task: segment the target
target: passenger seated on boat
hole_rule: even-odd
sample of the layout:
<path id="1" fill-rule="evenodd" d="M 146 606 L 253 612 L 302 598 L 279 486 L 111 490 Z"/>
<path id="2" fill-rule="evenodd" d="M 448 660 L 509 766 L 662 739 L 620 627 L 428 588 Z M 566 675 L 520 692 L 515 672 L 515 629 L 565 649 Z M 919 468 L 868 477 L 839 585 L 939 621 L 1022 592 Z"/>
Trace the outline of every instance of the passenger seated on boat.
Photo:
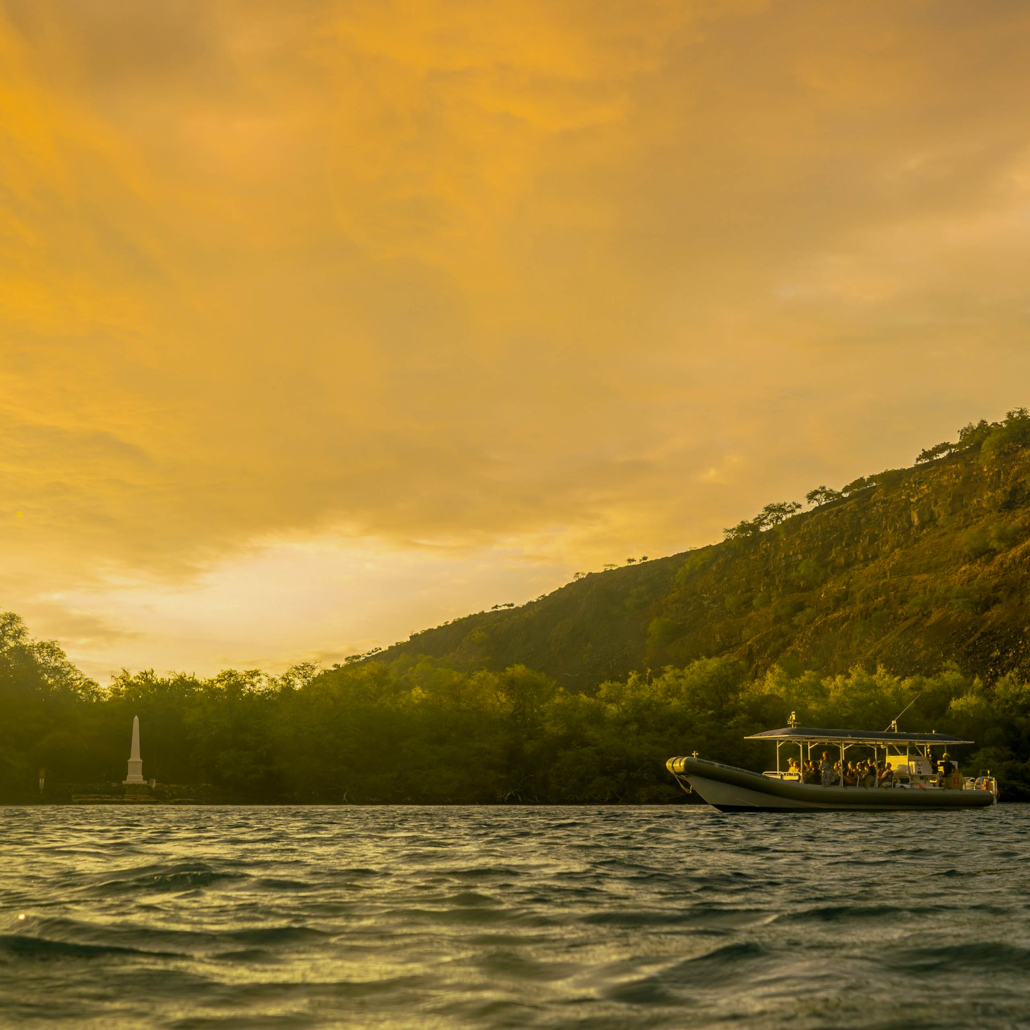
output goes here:
<path id="1" fill-rule="evenodd" d="M 876 787 L 877 783 L 877 775 L 875 767 L 871 762 L 868 761 L 863 763 L 860 774 L 859 781 L 859 785 L 866 788 Z"/>
<path id="2" fill-rule="evenodd" d="M 797 760 L 793 757 L 789 759 L 787 774 L 789 775 L 796 776 L 800 776 L 800 772 Z"/>
<path id="3" fill-rule="evenodd" d="M 828 752 L 824 751 L 819 768 L 822 786 L 832 786 L 837 780 L 834 764 L 830 760 Z"/>
<path id="4" fill-rule="evenodd" d="M 889 787 L 893 785 L 893 772 L 891 768 L 885 761 L 879 762 L 877 782 L 879 787 Z"/>
<path id="5" fill-rule="evenodd" d="M 802 778 L 803 782 L 807 784 L 818 784 L 821 780 L 819 769 L 815 763 L 809 760 L 804 763 Z"/>
<path id="6" fill-rule="evenodd" d="M 844 786 L 857 786 L 858 782 L 858 772 L 855 766 L 854 762 L 849 762 L 847 768 L 844 773 Z"/>

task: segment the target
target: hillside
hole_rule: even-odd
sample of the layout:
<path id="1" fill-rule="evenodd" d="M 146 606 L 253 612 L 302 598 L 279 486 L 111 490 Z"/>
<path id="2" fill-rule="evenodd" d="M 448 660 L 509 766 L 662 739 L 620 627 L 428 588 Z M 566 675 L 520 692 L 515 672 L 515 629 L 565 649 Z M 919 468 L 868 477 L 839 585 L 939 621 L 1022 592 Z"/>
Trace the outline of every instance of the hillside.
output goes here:
<path id="1" fill-rule="evenodd" d="M 957 444 L 944 443 L 924 451 L 917 466 L 857 480 L 842 491 L 814 491 L 821 503 L 814 510 L 790 515 L 791 505 L 770 505 L 775 515 L 735 527 L 724 542 L 661 559 L 588 575 L 520 608 L 475 614 L 420 633 L 376 656 L 386 662 L 403 655 L 440 657 L 460 667 L 499 670 L 517 663 L 545 672 L 567 688 L 590 692 L 603 680 L 624 678 L 629 672 L 684 665 L 700 657 L 736 657 L 755 675 L 777 664 L 790 671 L 840 672 L 855 665 L 882 665 L 899 674 L 933 673 L 949 661 L 991 680 L 1011 670 L 1030 678 L 1030 583 L 1030 416 L 1021 409 L 999 423 L 966 426 Z"/>

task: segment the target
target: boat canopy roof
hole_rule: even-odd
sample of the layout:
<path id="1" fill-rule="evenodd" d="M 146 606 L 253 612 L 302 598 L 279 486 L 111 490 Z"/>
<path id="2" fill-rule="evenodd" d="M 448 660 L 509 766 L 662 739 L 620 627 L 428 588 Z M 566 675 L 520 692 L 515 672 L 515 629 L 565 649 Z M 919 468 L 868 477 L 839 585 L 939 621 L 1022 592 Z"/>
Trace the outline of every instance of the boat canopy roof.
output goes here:
<path id="1" fill-rule="evenodd" d="M 897 745 L 916 744 L 956 745 L 975 743 L 972 741 L 936 733 L 911 733 L 887 731 L 883 732 L 789 726 L 765 731 L 744 738 L 751 740 L 764 740 L 827 743 L 833 742 L 860 745 L 876 745 L 893 744 Z"/>

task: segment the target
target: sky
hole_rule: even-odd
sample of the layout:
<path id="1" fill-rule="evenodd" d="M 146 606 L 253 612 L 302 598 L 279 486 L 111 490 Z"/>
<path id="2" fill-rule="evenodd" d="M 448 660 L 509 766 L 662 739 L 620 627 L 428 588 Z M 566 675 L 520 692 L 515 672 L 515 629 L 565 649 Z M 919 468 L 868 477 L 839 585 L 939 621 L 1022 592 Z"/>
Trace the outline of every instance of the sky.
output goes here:
<path id="1" fill-rule="evenodd" d="M 706 544 L 765 504 L 911 462 L 921 448 L 955 436 L 960 425 L 1030 403 L 1030 6 L 1018 0 L 590 0 L 211 2 L 176 0 L 0 0 L 0 608 L 21 613 L 35 637 L 56 639 L 82 670 L 104 683 L 121 668 L 213 672 L 229 666 L 279 671 L 298 661 L 332 662 L 494 603 L 524 602 L 604 564 Z"/>

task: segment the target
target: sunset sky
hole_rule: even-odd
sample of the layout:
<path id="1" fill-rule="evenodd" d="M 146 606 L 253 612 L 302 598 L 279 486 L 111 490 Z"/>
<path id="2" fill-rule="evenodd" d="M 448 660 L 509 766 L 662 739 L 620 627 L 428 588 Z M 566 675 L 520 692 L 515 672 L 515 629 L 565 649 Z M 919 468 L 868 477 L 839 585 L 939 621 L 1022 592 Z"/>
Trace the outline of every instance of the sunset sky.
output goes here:
<path id="1" fill-rule="evenodd" d="M 228 665 L 278 671 L 299 660 L 331 661 L 498 602 L 523 602 L 603 564 L 705 544 L 765 504 L 911 461 L 966 422 L 1030 403 L 1030 5 L 1016 0 L 506 2 L 186 2 L 167 0 L 0 0 L 0 608 L 21 613 L 34 636 L 57 639 L 82 669 L 102 682 L 121 667 L 212 673 Z"/>

